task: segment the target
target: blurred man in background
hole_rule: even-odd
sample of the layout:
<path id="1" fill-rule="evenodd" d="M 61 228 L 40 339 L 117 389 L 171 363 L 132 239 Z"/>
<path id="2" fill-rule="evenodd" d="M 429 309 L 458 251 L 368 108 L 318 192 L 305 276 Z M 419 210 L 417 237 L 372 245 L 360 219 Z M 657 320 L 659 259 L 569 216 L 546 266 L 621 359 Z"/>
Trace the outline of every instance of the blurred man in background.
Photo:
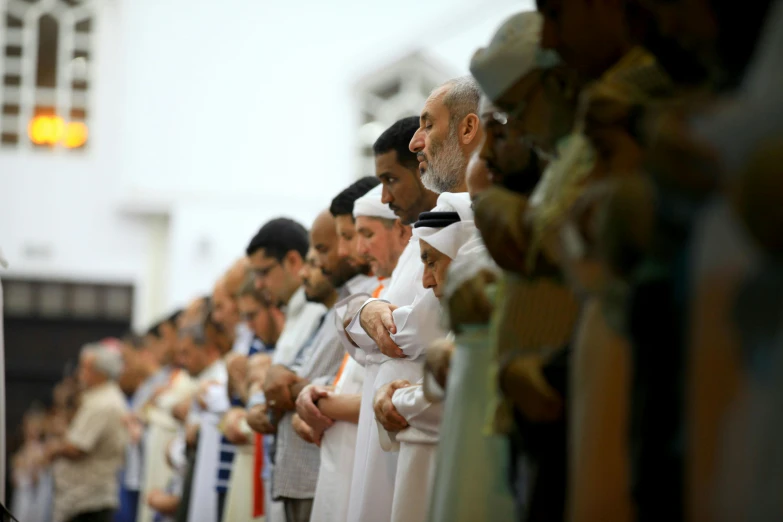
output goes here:
<path id="1" fill-rule="evenodd" d="M 128 437 L 124 421 L 127 411 L 126 401 L 117 383 L 122 371 L 122 357 L 119 350 L 101 345 L 87 345 L 81 352 L 79 366 L 79 383 L 83 391 L 80 405 L 63 441 L 49 448 L 47 457 L 54 462 L 55 489 L 54 508 L 54 519 L 70 522 L 109 522 L 119 504 L 117 476 L 124 458 Z"/>

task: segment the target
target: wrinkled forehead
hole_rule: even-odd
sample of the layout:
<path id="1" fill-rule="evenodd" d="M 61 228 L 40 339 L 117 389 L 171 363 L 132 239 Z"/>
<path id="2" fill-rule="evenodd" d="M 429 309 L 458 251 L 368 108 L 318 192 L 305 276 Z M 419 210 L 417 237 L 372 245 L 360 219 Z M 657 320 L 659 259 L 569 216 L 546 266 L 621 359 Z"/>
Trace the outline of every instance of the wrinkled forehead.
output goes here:
<path id="1" fill-rule="evenodd" d="M 427 99 L 424 105 L 421 115 L 421 119 L 436 119 L 440 117 L 448 116 L 449 112 L 445 104 L 445 99 L 446 95 L 450 89 L 450 85 L 445 85 L 434 90 Z"/>

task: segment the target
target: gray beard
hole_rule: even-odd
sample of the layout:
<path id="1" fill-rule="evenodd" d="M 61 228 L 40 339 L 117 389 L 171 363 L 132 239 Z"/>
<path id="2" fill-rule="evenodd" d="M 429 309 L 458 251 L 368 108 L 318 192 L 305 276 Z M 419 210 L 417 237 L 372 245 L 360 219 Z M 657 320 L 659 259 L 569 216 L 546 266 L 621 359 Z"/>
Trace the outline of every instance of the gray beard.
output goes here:
<path id="1" fill-rule="evenodd" d="M 455 136 L 450 135 L 443 146 L 442 149 L 433 154 L 426 171 L 422 174 L 421 179 L 424 187 L 438 194 L 446 192 L 453 192 L 463 181 L 467 163 L 463 155 Z"/>

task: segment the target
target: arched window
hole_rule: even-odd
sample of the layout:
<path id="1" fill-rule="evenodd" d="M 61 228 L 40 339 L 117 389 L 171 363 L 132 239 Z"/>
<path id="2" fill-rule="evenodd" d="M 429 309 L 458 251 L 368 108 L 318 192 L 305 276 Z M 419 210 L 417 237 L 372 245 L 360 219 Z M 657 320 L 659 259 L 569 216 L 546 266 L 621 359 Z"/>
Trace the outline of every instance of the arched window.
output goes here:
<path id="1" fill-rule="evenodd" d="M 0 98 L 2 104 L 0 145 L 5 148 L 9 147 L 45 149 L 63 148 L 73 150 L 83 149 L 88 141 L 88 126 L 90 79 L 90 65 L 94 27 L 93 0 L 0 0 L 0 7 L 4 26 L 0 34 L 3 50 L 0 68 L 3 80 Z"/>
<path id="2" fill-rule="evenodd" d="M 431 91 L 437 86 L 452 76 L 447 72 L 417 52 L 388 65 L 368 75 L 359 82 L 356 87 L 359 102 L 360 114 L 358 137 L 358 177 L 374 174 L 374 161 L 372 145 L 381 133 L 392 124 L 403 117 L 419 115 L 424 104 Z"/>

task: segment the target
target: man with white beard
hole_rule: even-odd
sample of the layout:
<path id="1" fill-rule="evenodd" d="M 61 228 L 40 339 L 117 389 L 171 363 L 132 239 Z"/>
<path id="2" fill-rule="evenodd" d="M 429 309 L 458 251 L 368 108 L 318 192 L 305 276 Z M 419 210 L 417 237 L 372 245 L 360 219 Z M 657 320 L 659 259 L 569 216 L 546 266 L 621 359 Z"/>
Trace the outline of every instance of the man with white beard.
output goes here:
<path id="1" fill-rule="evenodd" d="M 452 80 L 435 89 L 426 102 L 420 118 L 419 128 L 414 134 L 409 146 L 410 151 L 417 155 L 421 177 L 425 187 L 437 192 L 466 192 L 465 174 L 469 158 L 482 142 L 482 132 L 478 112 L 480 90 L 471 77 Z M 418 242 L 411 242 L 403 253 L 383 299 L 371 299 L 367 301 L 345 329 L 354 344 L 369 354 L 376 354 L 379 350 L 384 356 L 372 385 L 374 390 L 394 380 L 418 381 L 423 373 L 423 350 L 411 350 L 406 354 L 392 339 L 391 335 L 397 332 L 392 312 L 399 307 L 409 306 L 425 297 L 427 305 L 417 309 L 423 314 L 436 319 L 440 311 L 437 299 L 427 297 L 428 290 L 422 286 L 423 267 Z M 396 459 L 382 453 L 374 418 L 360 417 L 359 433 L 370 430 L 365 456 L 356 454 L 354 486 L 361 477 L 365 485 L 353 488 L 348 520 L 359 522 L 389 521 L 391 517 L 395 478 L 397 472 Z M 433 207 L 420 209 L 427 212 Z"/>

